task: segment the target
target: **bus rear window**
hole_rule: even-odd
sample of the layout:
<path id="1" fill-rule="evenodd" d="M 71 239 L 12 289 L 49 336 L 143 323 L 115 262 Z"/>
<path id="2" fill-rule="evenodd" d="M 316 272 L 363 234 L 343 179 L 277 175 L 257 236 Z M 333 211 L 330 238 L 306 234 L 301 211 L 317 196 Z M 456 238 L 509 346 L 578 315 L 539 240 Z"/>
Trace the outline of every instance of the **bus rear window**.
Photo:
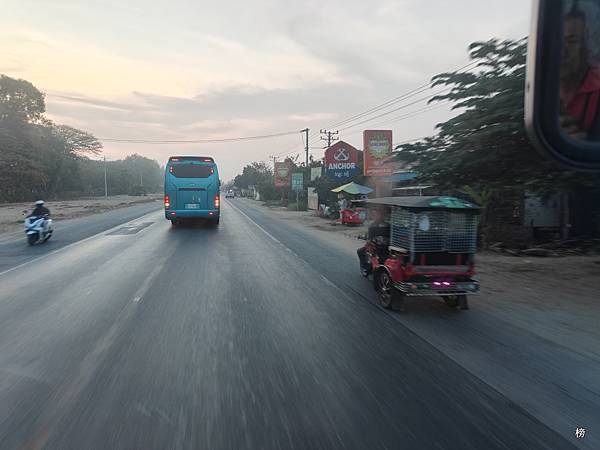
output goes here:
<path id="1" fill-rule="evenodd" d="M 170 166 L 169 171 L 171 174 L 178 178 L 207 178 L 214 173 L 214 168 L 210 165 L 188 164 L 174 164 Z"/>

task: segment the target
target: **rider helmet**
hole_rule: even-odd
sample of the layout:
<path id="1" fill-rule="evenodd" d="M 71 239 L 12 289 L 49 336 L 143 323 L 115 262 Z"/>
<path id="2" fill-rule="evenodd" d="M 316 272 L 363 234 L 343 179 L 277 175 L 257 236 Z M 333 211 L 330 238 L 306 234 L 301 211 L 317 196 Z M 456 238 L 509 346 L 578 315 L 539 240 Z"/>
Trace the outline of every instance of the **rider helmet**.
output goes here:
<path id="1" fill-rule="evenodd" d="M 35 205 L 38 206 L 42 206 L 44 205 L 44 201 L 43 200 L 39 200 L 35 202 Z"/>

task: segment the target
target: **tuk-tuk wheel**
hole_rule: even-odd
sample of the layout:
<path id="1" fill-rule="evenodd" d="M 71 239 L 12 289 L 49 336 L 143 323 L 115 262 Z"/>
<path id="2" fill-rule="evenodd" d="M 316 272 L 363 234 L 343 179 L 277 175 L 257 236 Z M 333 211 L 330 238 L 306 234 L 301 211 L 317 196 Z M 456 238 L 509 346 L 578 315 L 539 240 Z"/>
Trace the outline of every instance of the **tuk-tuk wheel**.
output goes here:
<path id="1" fill-rule="evenodd" d="M 442 297 L 444 301 L 448 307 L 453 308 L 457 307 L 459 303 L 458 296 L 454 295 L 455 296 L 444 296 Z"/>
<path id="2" fill-rule="evenodd" d="M 377 289 L 380 303 L 384 308 L 389 309 L 393 309 L 394 292 L 394 288 L 391 279 L 389 275 L 386 271 L 383 271 L 378 274 L 377 279 Z"/>
<path id="3" fill-rule="evenodd" d="M 469 309 L 467 297 L 466 295 L 459 295 L 458 298 L 458 304 L 461 310 L 467 310 Z"/>

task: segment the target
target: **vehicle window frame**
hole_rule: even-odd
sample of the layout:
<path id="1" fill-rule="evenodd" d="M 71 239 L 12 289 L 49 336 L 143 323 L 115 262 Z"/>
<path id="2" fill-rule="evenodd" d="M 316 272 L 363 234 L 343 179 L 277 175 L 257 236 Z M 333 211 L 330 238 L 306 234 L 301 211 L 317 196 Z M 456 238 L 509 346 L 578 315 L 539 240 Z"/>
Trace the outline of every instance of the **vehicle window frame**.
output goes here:
<path id="1" fill-rule="evenodd" d="M 559 125 L 560 101 L 560 60 L 563 43 L 564 13 L 564 0 L 533 0 L 532 21 L 528 45 L 525 114 L 526 127 L 534 146 L 546 156 L 550 156 L 564 165 L 584 171 L 600 171 L 600 143 L 590 143 L 577 141 L 564 133 Z"/>

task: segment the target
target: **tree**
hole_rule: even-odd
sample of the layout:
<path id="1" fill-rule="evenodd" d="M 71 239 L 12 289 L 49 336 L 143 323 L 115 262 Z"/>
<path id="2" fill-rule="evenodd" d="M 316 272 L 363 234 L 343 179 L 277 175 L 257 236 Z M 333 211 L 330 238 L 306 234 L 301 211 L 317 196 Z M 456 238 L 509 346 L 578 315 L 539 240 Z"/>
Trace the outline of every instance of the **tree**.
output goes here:
<path id="1" fill-rule="evenodd" d="M 45 196 L 55 197 L 68 191 L 73 193 L 82 192 L 83 184 L 80 173 L 82 159 L 90 155 L 99 155 L 102 145 L 96 138 L 87 132 L 65 125 L 55 125 L 44 116 L 45 108 L 44 95 L 28 81 L 16 79 L 1 75 L 0 82 L 0 200 L 13 201 Z"/>
<path id="2" fill-rule="evenodd" d="M 450 120 L 438 125 L 437 135 L 415 143 L 400 146 L 398 158 L 407 162 L 416 162 L 423 176 L 441 186 L 460 187 L 467 184 L 479 190 L 483 186 L 502 188 L 518 186 L 533 190 L 550 190 L 582 182 L 586 178 L 567 170 L 538 154 L 529 141 L 524 125 L 524 99 L 526 52 L 526 39 L 501 41 L 493 39 L 486 42 L 474 42 L 469 48 L 471 59 L 477 62 L 477 70 L 473 72 L 453 72 L 436 75 L 432 80 L 432 86 L 448 86 L 450 91 L 432 98 L 431 102 L 446 101 L 453 103 L 453 109 L 462 111 Z"/>
<path id="3" fill-rule="evenodd" d="M 244 167 L 241 174 L 235 177 L 234 184 L 236 187 L 246 189 L 250 186 L 256 186 L 273 178 L 273 173 L 269 166 L 264 162 L 252 162 Z"/>
<path id="4" fill-rule="evenodd" d="M 41 120 L 45 111 L 44 95 L 28 81 L 20 79 L 14 79 L 4 75 L 0 75 L 0 120 L 16 120 L 24 122 L 35 122 Z"/>
<path id="5" fill-rule="evenodd" d="M 57 125 L 53 127 L 53 131 L 57 137 L 63 141 L 65 148 L 71 156 L 97 155 L 101 152 L 102 144 L 94 136 L 87 132 L 65 125 Z"/>

